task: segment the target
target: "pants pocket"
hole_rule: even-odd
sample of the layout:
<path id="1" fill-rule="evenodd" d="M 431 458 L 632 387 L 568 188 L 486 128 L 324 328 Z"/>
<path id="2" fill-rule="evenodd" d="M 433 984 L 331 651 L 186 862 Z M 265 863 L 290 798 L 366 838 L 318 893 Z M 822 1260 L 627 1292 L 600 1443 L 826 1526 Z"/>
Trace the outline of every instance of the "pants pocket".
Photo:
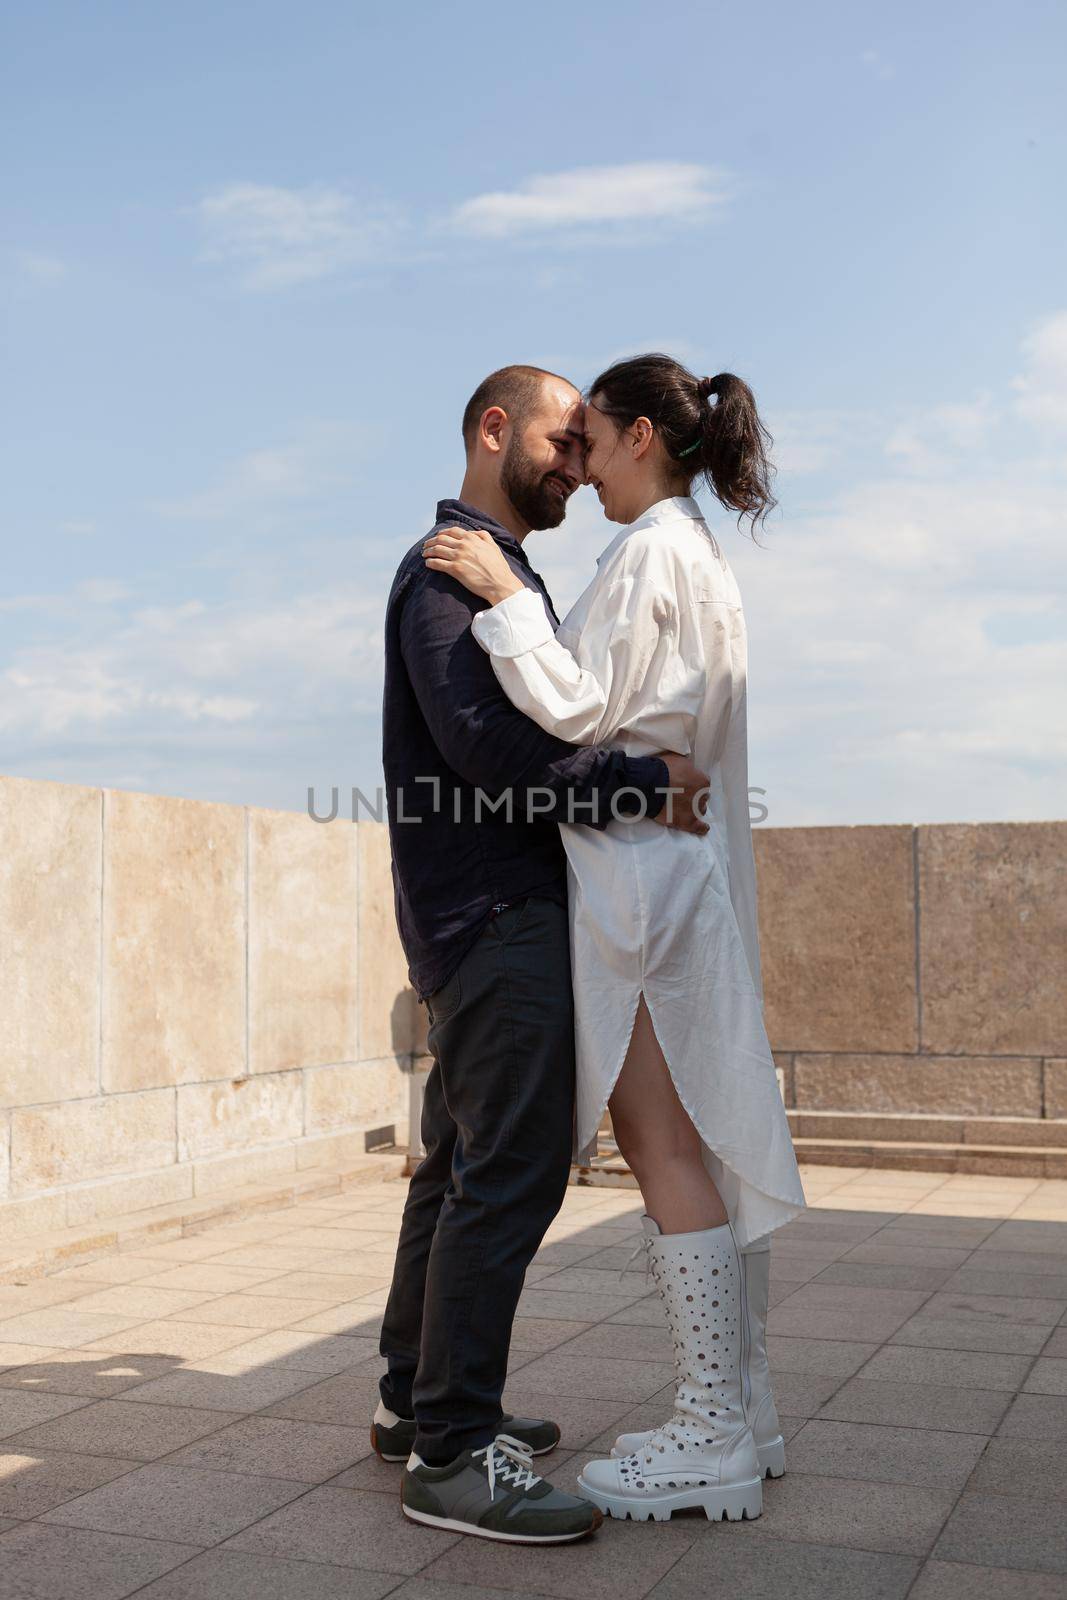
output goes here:
<path id="1" fill-rule="evenodd" d="M 463 994 L 459 968 L 450 978 L 426 999 L 427 1012 L 430 1024 L 436 1026 L 448 1020 L 458 1009 Z"/>
<path id="2" fill-rule="evenodd" d="M 504 911 L 493 917 L 489 924 L 489 930 L 499 943 L 506 945 L 522 927 L 526 922 L 533 898 L 527 897 L 520 902 L 507 907 Z"/>

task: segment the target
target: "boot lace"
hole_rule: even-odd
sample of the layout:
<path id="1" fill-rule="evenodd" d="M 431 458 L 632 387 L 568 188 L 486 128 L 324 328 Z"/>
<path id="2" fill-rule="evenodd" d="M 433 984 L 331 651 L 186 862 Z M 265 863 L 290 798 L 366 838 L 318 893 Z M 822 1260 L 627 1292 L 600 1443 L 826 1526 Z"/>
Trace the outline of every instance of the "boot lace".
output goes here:
<path id="1" fill-rule="evenodd" d="M 637 1454 L 647 1457 L 651 1460 L 654 1452 L 662 1454 L 669 1449 L 675 1450 L 679 1444 L 688 1443 L 685 1439 L 679 1437 L 679 1425 L 684 1426 L 684 1419 L 675 1416 L 671 1420 L 657 1428 L 643 1444 Z"/>
<path id="2" fill-rule="evenodd" d="M 495 1496 L 495 1486 L 498 1481 L 507 1487 L 527 1490 L 543 1480 L 532 1470 L 532 1447 L 508 1434 L 501 1434 L 488 1445 L 472 1452 L 472 1458 L 482 1463 L 486 1469 L 491 1502 Z"/>
<path id="3" fill-rule="evenodd" d="M 639 1240 L 620 1271 L 618 1276 L 620 1283 L 633 1263 L 643 1251 L 645 1256 L 643 1267 L 647 1288 L 651 1267 L 651 1258 L 649 1248 L 651 1235 L 643 1235 Z"/>

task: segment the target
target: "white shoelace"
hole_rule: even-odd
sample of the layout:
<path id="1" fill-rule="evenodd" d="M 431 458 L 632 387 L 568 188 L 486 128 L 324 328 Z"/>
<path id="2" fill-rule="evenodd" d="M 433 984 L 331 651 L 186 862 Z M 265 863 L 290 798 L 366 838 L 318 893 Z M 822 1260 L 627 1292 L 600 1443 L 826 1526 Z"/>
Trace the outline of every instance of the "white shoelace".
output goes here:
<path id="1" fill-rule="evenodd" d="M 691 1435 L 692 1425 L 690 1420 L 676 1414 L 670 1420 L 659 1427 L 650 1436 L 629 1458 L 651 1465 L 654 1461 L 655 1455 L 673 1452 L 681 1442 L 684 1446 L 691 1446 L 694 1442 L 687 1434 Z"/>
<path id="2" fill-rule="evenodd" d="M 650 1235 L 642 1235 L 637 1244 L 627 1259 L 619 1273 L 620 1282 L 629 1270 L 632 1264 L 642 1251 L 645 1253 L 644 1272 L 647 1287 L 650 1271 L 651 1260 L 649 1254 Z"/>
<path id="3" fill-rule="evenodd" d="M 488 1445 L 471 1453 L 474 1459 L 483 1459 L 486 1467 L 491 1501 L 495 1498 L 495 1486 L 498 1479 L 507 1486 L 523 1489 L 531 1488 L 542 1480 L 532 1469 L 532 1447 L 508 1434 L 501 1434 Z"/>

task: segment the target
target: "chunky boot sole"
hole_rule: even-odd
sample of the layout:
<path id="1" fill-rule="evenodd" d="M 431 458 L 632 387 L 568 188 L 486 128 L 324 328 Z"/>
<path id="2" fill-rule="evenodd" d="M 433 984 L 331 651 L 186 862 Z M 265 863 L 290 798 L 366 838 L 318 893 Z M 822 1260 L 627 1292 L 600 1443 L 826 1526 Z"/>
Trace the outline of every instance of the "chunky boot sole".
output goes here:
<path id="1" fill-rule="evenodd" d="M 547 1535 L 515 1534 L 486 1529 L 474 1523 L 411 1509 L 402 1502 L 401 1507 L 403 1514 L 410 1520 L 449 1531 L 502 1542 L 539 1545 L 573 1542 L 586 1537 L 601 1526 L 603 1518 L 598 1512 L 588 1527 L 572 1532 Z"/>
<path id="2" fill-rule="evenodd" d="M 762 1478 L 756 1478 L 744 1483 L 726 1486 L 712 1486 L 662 1491 L 649 1491 L 638 1495 L 610 1494 L 588 1487 L 580 1475 L 577 1482 L 579 1493 L 612 1518 L 661 1521 L 670 1519 L 675 1510 L 702 1508 L 709 1520 L 753 1520 L 762 1514 Z"/>
<path id="3" fill-rule="evenodd" d="M 783 1476 L 786 1469 L 784 1439 L 780 1436 L 766 1445 L 756 1445 L 761 1475 L 766 1478 L 777 1479 Z"/>

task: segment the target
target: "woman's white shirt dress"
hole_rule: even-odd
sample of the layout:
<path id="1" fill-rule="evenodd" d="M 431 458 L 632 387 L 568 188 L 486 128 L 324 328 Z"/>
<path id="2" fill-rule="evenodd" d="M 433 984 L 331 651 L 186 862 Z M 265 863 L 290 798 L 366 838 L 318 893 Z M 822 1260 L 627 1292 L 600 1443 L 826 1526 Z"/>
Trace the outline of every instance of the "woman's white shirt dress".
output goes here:
<path id="1" fill-rule="evenodd" d="M 707 835 L 699 837 L 647 819 L 610 821 L 603 832 L 580 824 L 560 826 L 567 855 L 577 1054 L 576 1153 L 587 1158 L 626 1053 L 642 991 L 680 1099 L 702 1137 L 706 1165 L 717 1183 L 742 1247 L 788 1221 L 806 1205 L 763 1019 L 754 862 L 749 811 L 746 708 L 747 634 L 736 581 L 694 498 L 661 501 L 618 533 L 598 559 L 598 573 L 555 633 L 540 595 L 527 587 L 474 617 L 472 627 L 510 701 L 547 731 L 575 745 L 599 744 L 639 756 L 667 750 L 684 754 L 710 776 Z"/>

